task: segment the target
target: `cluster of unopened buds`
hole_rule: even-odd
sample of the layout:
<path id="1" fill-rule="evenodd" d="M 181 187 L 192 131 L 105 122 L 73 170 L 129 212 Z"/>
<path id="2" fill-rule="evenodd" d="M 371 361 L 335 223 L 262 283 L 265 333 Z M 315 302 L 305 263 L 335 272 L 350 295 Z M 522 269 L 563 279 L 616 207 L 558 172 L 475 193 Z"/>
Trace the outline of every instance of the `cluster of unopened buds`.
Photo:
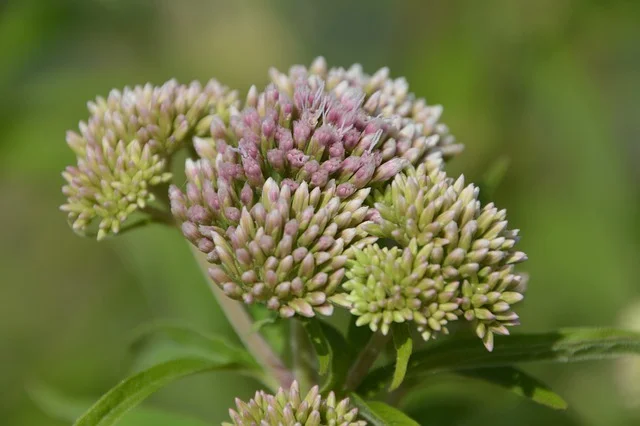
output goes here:
<path id="1" fill-rule="evenodd" d="M 391 79 L 386 67 L 369 76 L 357 64 L 348 69 L 328 68 L 323 58 L 317 58 L 310 67 L 294 66 L 286 73 L 270 70 L 271 83 L 262 90 L 252 86 L 242 103 L 237 93 L 213 80 L 206 85 L 169 82 L 157 88 L 150 85 L 114 92 L 89 104 L 90 118 L 66 138 L 77 157 L 77 165 L 64 171 L 66 203 L 62 207 L 75 231 L 104 238 L 140 221 L 175 221 L 185 236 L 210 261 L 209 275 L 228 297 L 250 304 L 262 304 L 282 317 L 332 315 L 335 308 L 346 308 L 360 324 L 386 336 L 394 323 L 410 323 L 425 341 L 447 332 L 452 321 L 467 320 L 489 351 L 493 349 L 493 336 L 509 334 L 508 327 L 519 324 L 513 306 L 522 300 L 526 282 L 514 268 L 527 257 L 515 248 L 519 232 L 508 228 L 505 209 L 480 204 L 478 187 L 447 175 L 445 162 L 463 150 L 440 121 L 441 109 L 412 94 L 405 79 Z M 358 425 L 357 412 L 331 395 L 323 399 L 315 388 L 303 399 L 295 386 L 274 396 L 259 392 L 248 404 L 238 401 L 232 424 L 261 424 Z M 188 153 L 185 169 L 186 182 L 171 173 L 173 155 L 183 147 Z"/>
<path id="2" fill-rule="evenodd" d="M 301 396 L 297 381 L 293 383 L 289 389 L 280 388 L 275 395 L 268 394 L 263 391 L 258 391 L 248 404 L 236 398 L 236 410 L 230 409 L 230 415 L 233 423 L 223 423 L 222 426 L 273 425 L 293 425 L 318 426 L 325 425 L 348 426 L 366 426 L 366 422 L 358 419 L 358 409 L 351 406 L 348 397 L 338 402 L 335 395 L 332 391 L 324 399 L 320 393 L 319 387 L 315 386 L 305 395 Z"/>

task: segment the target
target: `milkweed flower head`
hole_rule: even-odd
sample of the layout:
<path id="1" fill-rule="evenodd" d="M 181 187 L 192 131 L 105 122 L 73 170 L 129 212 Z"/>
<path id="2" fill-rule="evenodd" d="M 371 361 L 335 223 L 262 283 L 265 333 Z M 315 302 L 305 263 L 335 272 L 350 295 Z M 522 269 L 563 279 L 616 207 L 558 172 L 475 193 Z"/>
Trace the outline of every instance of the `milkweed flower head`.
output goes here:
<path id="1" fill-rule="evenodd" d="M 83 234 L 94 221 L 98 221 L 98 240 L 110 233 L 117 233 L 122 225 L 133 212 L 144 209 L 157 198 L 154 189 L 170 180 L 169 162 L 172 154 L 189 142 L 194 135 L 202 135 L 207 132 L 214 113 L 223 116 L 228 115 L 228 108 L 236 103 L 236 93 L 212 79 L 203 87 L 198 81 L 185 86 L 172 80 L 159 87 L 148 84 L 122 90 L 112 90 L 106 99 L 99 97 L 87 105 L 91 116 L 86 122 L 80 122 L 79 131 L 68 131 L 67 143 L 77 156 L 77 165 L 67 167 L 63 174 L 66 184 L 62 189 L 68 201 L 60 208 L 66 212 L 74 230 Z"/>
<path id="2" fill-rule="evenodd" d="M 228 122 L 215 116 L 211 125 L 211 137 L 200 141 L 196 146 L 199 155 L 213 162 L 222 177 L 229 181 L 241 179 L 254 187 L 262 185 L 269 176 L 294 186 L 305 180 L 313 187 L 324 187 L 332 178 L 336 181 L 340 198 L 347 198 L 358 189 L 386 182 L 407 165 L 412 163 L 427 162 L 434 167 L 441 165 L 440 153 L 425 157 L 426 147 L 410 147 L 410 140 L 417 131 L 417 126 L 411 123 L 399 128 L 393 119 L 369 115 L 361 106 L 365 95 L 357 88 L 348 89 L 339 95 L 325 92 L 321 82 L 318 88 L 302 80 L 294 86 L 290 95 L 271 84 L 262 94 L 253 87 L 248 93 L 245 107 L 240 111 L 232 111 Z"/>
<path id="3" fill-rule="evenodd" d="M 213 263 L 212 278 L 230 296 L 249 303 L 260 302 L 286 316 L 296 314 L 311 316 L 318 312 L 328 314 L 333 308 L 327 299 L 335 292 L 344 275 L 344 265 L 351 248 L 375 241 L 376 237 L 367 236 L 362 227 L 373 213 L 365 201 L 372 187 L 382 186 L 414 160 L 421 158 L 430 170 L 441 166 L 441 156 L 437 153 L 423 158 L 416 148 L 398 152 L 396 142 L 406 136 L 389 120 L 371 116 L 361 109 L 362 96 L 354 89 L 340 98 L 303 82 L 295 87 L 292 98 L 270 85 L 262 94 L 251 88 L 243 111 L 232 111 L 228 122 L 215 116 L 211 123 L 211 138 L 195 138 L 194 146 L 200 158 L 186 163 L 187 186 L 184 192 L 175 186 L 170 189 L 172 210 L 188 239 L 208 256 L 208 260 Z"/>
<path id="4" fill-rule="evenodd" d="M 307 182 L 310 188 L 324 188 L 331 182 L 336 184 L 335 194 L 345 201 L 360 189 L 383 184 L 412 162 L 421 158 L 422 152 L 417 149 L 398 150 L 398 141 L 406 137 L 407 131 L 399 130 L 388 120 L 366 114 L 361 107 L 362 97 L 356 89 L 339 98 L 302 82 L 295 88 L 292 98 L 272 85 L 260 94 L 254 87 L 248 92 L 245 109 L 233 110 L 228 120 L 218 117 L 212 118 L 210 138 L 195 138 L 194 145 L 200 159 L 186 163 L 187 184 L 185 202 L 178 202 L 180 190 L 172 189 L 170 195 L 174 205 L 174 215 L 184 222 L 188 210 L 192 212 L 190 220 L 197 227 L 212 224 L 211 219 L 220 226 L 233 217 L 238 218 L 242 204 L 252 203 L 259 197 L 262 186 L 270 176 L 280 185 L 288 185 L 294 191 L 301 182 Z M 442 163 L 440 153 L 435 153 L 422 159 L 431 168 L 439 168 Z M 206 198 L 211 202 L 203 203 Z"/>
<path id="5" fill-rule="evenodd" d="M 66 137 L 78 163 L 64 171 L 66 203 L 62 207 L 77 233 L 85 233 L 98 221 L 98 240 L 117 231 L 136 211 L 152 216 L 156 211 L 156 197 L 169 198 L 172 215 L 187 239 L 207 256 L 210 278 L 230 297 L 248 304 L 261 303 L 284 317 L 331 315 L 335 305 L 346 308 L 357 317 L 357 324 L 387 335 L 393 323 L 410 322 L 425 340 L 447 332 L 451 321 L 468 320 L 490 351 L 494 334 L 504 334 L 520 320 L 512 307 L 522 300 L 527 280 L 514 268 L 527 257 L 515 248 L 519 231 L 507 229 L 506 211 L 478 202 L 478 187 L 446 176 L 444 162 L 463 150 L 440 120 L 442 108 L 414 95 L 403 78 L 391 78 L 387 67 L 367 75 L 359 64 L 346 68 L 329 68 L 321 57 L 308 67 L 296 65 L 286 73 L 271 69 L 271 83 L 262 92 L 252 86 L 242 106 L 235 92 L 213 80 L 203 86 L 196 82 L 184 86 L 172 80 L 159 87 L 148 85 L 116 91 L 89 104 L 90 118 Z M 171 185 L 170 163 L 174 152 L 187 145 L 192 149 L 185 165 L 186 185 Z"/>
<path id="6" fill-rule="evenodd" d="M 397 176 L 389 186 L 375 194 L 376 222 L 366 224 L 366 230 L 372 235 L 394 241 L 398 246 L 390 249 L 373 246 L 356 251 L 355 260 L 349 264 L 346 283 L 342 286 L 347 293 L 334 296 L 333 301 L 349 308 L 353 314 L 359 316 L 358 322 L 387 333 L 392 322 L 414 322 L 425 341 L 438 333 L 446 333 L 448 322 L 461 318 L 472 322 L 476 333 L 491 351 L 494 334 L 508 334 L 507 327 L 518 324 L 518 317 L 511 306 L 522 300 L 526 280 L 514 271 L 515 265 L 525 260 L 527 255 L 515 249 L 519 231 L 507 229 L 506 210 L 498 210 L 492 203 L 482 207 L 477 199 L 479 189 L 473 185 L 465 185 L 463 176 L 455 181 L 439 170 L 428 171 L 424 166 L 409 169 Z"/>
<path id="7" fill-rule="evenodd" d="M 338 400 L 332 391 L 326 397 L 322 397 L 316 385 L 305 395 L 300 395 L 298 383 L 294 382 L 289 389 L 280 388 L 274 396 L 263 391 L 256 392 L 255 397 L 246 403 L 236 398 L 236 409 L 230 409 L 229 411 L 232 422 L 224 422 L 221 426 L 235 426 L 258 425 L 270 426 L 287 425 L 325 426 L 333 425 L 340 426 L 366 426 L 368 422 L 358 419 L 358 410 L 350 404 L 349 398 Z"/>
<path id="8" fill-rule="evenodd" d="M 323 57 L 317 57 L 310 66 L 296 65 L 290 68 L 287 74 L 273 68 L 269 71 L 270 79 L 282 90 L 291 93 L 296 85 L 305 80 L 313 87 L 321 87 L 326 91 L 340 96 L 347 91 L 355 89 L 364 95 L 363 108 L 369 115 L 390 118 L 397 122 L 397 126 L 401 128 L 410 123 L 415 125 L 415 132 L 410 140 L 414 147 L 423 150 L 425 154 L 439 152 L 446 160 L 462 152 L 464 146 L 456 142 L 446 125 L 440 121 L 443 110 L 442 105 L 428 105 L 425 99 L 419 98 L 409 90 L 409 86 L 405 78 L 391 78 L 389 69 L 385 67 L 370 75 L 364 72 L 361 64 L 355 64 L 348 68 L 336 67 L 329 68 Z"/>

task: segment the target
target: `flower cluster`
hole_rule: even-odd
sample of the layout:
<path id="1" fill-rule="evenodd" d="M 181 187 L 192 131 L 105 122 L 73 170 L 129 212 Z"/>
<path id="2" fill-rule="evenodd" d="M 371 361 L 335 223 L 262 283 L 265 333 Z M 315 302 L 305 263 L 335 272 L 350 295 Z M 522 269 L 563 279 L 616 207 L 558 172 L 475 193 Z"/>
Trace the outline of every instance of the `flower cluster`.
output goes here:
<path id="1" fill-rule="evenodd" d="M 275 395 L 268 394 L 263 391 L 258 391 L 248 403 L 236 399 L 237 410 L 229 409 L 232 423 L 224 422 L 222 426 L 235 426 L 258 425 L 268 426 L 291 425 L 322 426 L 366 426 L 368 422 L 358 419 L 358 410 L 350 405 L 349 398 L 337 401 L 334 393 L 330 392 L 326 398 L 321 397 L 317 386 L 313 387 L 305 397 L 301 396 L 297 382 L 294 382 L 288 390 L 280 388 Z"/>
<path id="2" fill-rule="evenodd" d="M 337 196 L 338 187 L 332 179 L 322 191 L 318 186 L 312 189 L 303 180 L 294 191 L 288 184 L 279 184 L 270 177 L 261 187 L 259 200 L 254 204 L 250 187 L 245 185 L 239 199 L 233 199 L 238 195 L 225 187 L 219 187 L 217 194 L 212 188 L 211 181 L 199 178 L 191 180 L 190 186 L 202 181 L 201 190 L 188 190 L 186 195 L 173 187 L 171 195 L 174 214 L 181 221 L 184 234 L 205 253 L 213 264 L 209 271 L 211 278 L 228 296 L 248 304 L 259 302 L 289 318 L 297 313 L 310 318 L 318 312 L 328 316 L 332 313 L 333 307 L 327 300 L 338 288 L 345 274 L 346 248 L 366 245 L 373 240 L 362 230 L 369 209 L 363 203 L 370 189 L 359 190 L 346 201 Z M 199 225 L 195 223 L 211 223 L 215 225 Z M 238 201 L 242 208 L 233 207 Z M 209 164 L 201 160 L 200 165 Z"/>
<path id="3" fill-rule="evenodd" d="M 438 153 L 424 157 L 424 148 L 401 148 L 412 124 L 398 130 L 390 120 L 371 116 L 362 109 L 362 97 L 356 89 L 348 91 L 339 98 L 300 81 L 293 90 L 293 98 L 271 85 L 261 94 L 251 88 L 243 111 L 232 111 L 229 118 L 214 117 L 211 122 L 211 138 L 195 138 L 194 147 L 200 158 L 196 161 L 188 160 L 186 166 L 187 186 L 184 192 L 174 186 L 170 189 L 172 211 L 187 238 L 203 252 L 214 265 L 211 269 L 212 279 L 230 296 L 248 303 L 259 302 L 287 317 L 296 313 L 311 317 L 317 312 L 330 314 L 333 306 L 326 301 L 337 289 L 344 275 L 344 265 L 351 248 L 373 242 L 377 238 L 367 237 L 362 228 L 372 214 L 364 203 L 372 187 L 383 185 L 405 167 L 419 159 L 431 169 L 439 169 L 442 163 Z"/>
<path id="4" fill-rule="evenodd" d="M 370 76 L 364 72 L 360 64 L 355 64 L 347 69 L 341 67 L 329 68 L 324 58 L 318 56 L 309 67 L 298 65 L 291 67 L 288 73 L 283 73 L 274 68 L 270 70 L 271 81 L 289 94 L 300 81 L 306 81 L 314 87 L 320 87 L 339 96 L 348 91 L 355 89 L 363 95 L 363 109 L 372 116 L 381 116 L 394 119 L 401 128 L 410 123 L 417 131 L 414 146 L 425 146 L 425 153 L 439 152 L 446 160 L 462 152 L 463 145 L 457 143 L 444 123 L 439 122 L 443 109 L 441 105 L 428 105 L 425 100 L 410 92 L 406 78 L 389 78 L 390 71 L 385 66 Z"/>
<path id="5" fill-rule="evenodd" d="M 328 68 L 323 58 L 316 59 L 310 67 L 294 66 L 286 73 L 271 69 L 271 83 L 262 92 L 252 86 L 242 107 L 235 93 L 213 80 L 203 87 L 196 82 L 187 86 L 171 81 L 160 87 L 144 86 L 113 93 L 88 105 L 91 115 L 87 123 L 80 123 L 80 133 L 69 132 L 67 140 L 79 160 L 64 172 L 67 203 L 62 206 L 75 230 L 83 232 L 98 218 L 98 239 L 119 231 L 123 222 L 136 211 L 153 215 L 155 197 L 170 198 L 171 212 L 187 239 L 207 256 L 210 278 L 230 297 L 248 304 L 261 303 L 284 317 L 330 315 L 335 305 L 345 307 L 358 317 L 357 323 L 387 335 L 393 322 L 412 322 L 425 340 L 447 331 L 449 322 L 462 318 L 470 321 L 487 348 L 492 349 L 494 334 L 508 334 L 507 327 L 518 323 L 518 316 L 511 307 L 522 299 L 526 280 L 513 268 L 527 257 L 515 248 L 518 231 L 507 229 L 506 211 L 478 202 L 478 187 L 447 177 L 443 163 L 462 150 L 439 119 L 443 108 L 429 105 L 410 92 L 405 79 L 391 79 L 386 67 L 368 76 L 358 64 L 348 68 Z M 169 165 L 173 153 L 185 144 L 193 148 L 185 166 L 186 186 L 171 185 Z"/>
<path id="6" fill-rule="evenodd" d="M 428 339 L 432 332 L 442 330 L 449 321 L 457 319 L 456 311 L 459 307 L 455 298 L 459 285 L 455 282 L 447 282 L 439 273 L 433 273 L 433 268 L 429 268 L 427 248 L 418 252 L 415 238 L 409 246 L 403 250 L 397 247 L 389 248 L 380 248 L 377 244 L 356 251 L 355 260 L 348 265 L 347 276 L 348 280 L 342 286 L 348 292 L 334 296 L 333 301 L 351 309 L 351 313 L 358 316 L 357 325 L 369 325 L 374 332 L 379 329 L 383 334 L 387 334 L 393 322 L 415 321 L 424 338 Z"/>
<path id="7" fill-rule="evenodd" d="M 374 116 L 366 112 L 362 105 L 364 94 L 357 88 L 349 89 L 340 94 L 324 92 L 322 82 L 317 88 L 303 80 L 293 86 L 291 95 L 271 85 L 261 94 L 253 87 L 249 92 L 243 111 L 232 112 L 227 125 L 222 118 L 214 118 L 211 127 L 211 138 L 201 141 L 197 147 L 200 156 L 216 163 L 221 176 L 228 181 L 240 179 L 255 187 L 261 185 L 270 176 L 294 186 L 305 180 L 314 187 L 323 187 L 333 178 L 338 184 L 338 195 L 345 199 L 358 189 L 387 181 L 407 165 L 428 161 L 434 167 L 441 166 L 440 154 L 427 155 L 429 144 L 425 137 L 416 138 L 418 127 L 415 123 L 407 123 L 399 128 L 392 119 Z"/>
<path id="8" fill-rule="evenodd" d="M 397 176 L 389 186 L 375 194 L 376 221 L 366 225 L 367 231 L 373 235 L 391 240 L 400 246 L 389 249 L 375 246 L 356 251 L 355 261 L 350 263 L 347 272 L 348 281 L 342 287 L 349 293 L 336 296 L 332 300 L 351 309 L 360 324 L 369 324 L 372 330 L 380 329 L 385 334 L 392 323 L 410 321 L 415 322 L 425 341 L 440 331 L 446 333 L 448 322 L 462 317 L 474 323 L 475 330 L 488 349 L 493 349 L 493 334 L 508 334 L 507 326 L 518 324 L 518 316 L 510 307 L 523 299 L 524 284 L 523 277 L 514 272 L 514 265 L 527 259 L 525 253 L 513 249 L 519 237 L 517 230 L 507 230 L 506 211 L 498 210 L 492 203 L 482 207 L 477 199 L 479 189 L 473 185 L 465 186 L 463 176 L 455 181 L 439 170 L 428 171 L 424 166 L 409 169 Z"/>
<path id="9" fill-rule="evenodd" d="M 70 166 L 62 173 L 67 183 L 62 190 L 69 200 L 60 208 L 66 212 L 74 230 L 83 234 L 95 219 L 99 220 L 98 239 L 119 231 L 122 224 L 134 211 L 143 209 L 156 198 L 153 188 L 170 181 L 169 162 L 170 156 L 194 136 L 206 133 L 214 114 L 227 116 L 229 106 L 236 103 L 234 92 L 212 80 L 204 86 L 196 82 L 184 86 L 172 80 L 159 87 L 148 84 L 121 91 L 113 90 L 106 99 L 100 97 L 88 104 L 90 116 L 87 122 L 80 122 L 79 133 L 71 131 L 67 133 L 67 142 L 77 157 L 77 166 Z"/>

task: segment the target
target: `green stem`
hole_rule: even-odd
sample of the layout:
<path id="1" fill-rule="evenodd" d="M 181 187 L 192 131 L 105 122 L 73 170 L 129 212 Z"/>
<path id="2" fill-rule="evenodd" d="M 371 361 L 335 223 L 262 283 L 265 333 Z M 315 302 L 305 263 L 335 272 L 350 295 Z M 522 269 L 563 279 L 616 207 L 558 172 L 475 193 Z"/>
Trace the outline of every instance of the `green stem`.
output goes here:
<path id="1" fill-rule="evenodd" d="M 280 358 L 273 350 L 259 332 L 253 330 L 253 321 L 242 304 L 226 296 L 223 292 L 217 285 L 210 282 L 212 291 L 219 305 L 236 333 L 247 349 L 263 368 L 265 372 L 277 382 L 275 387 L 280 386 L 284 388 L 290 386 L 294 379 L 292 372 L 286 367 Z M 203 273 L 209 282 L 208 272 L 209 264 L 204 254 L 192 246 L 192 251 Z"/>
<path id="2" fill-rule="evenodd" d="M 347 391 L 355 391 L 362 382 L 373 365 L 381 352 L 384 348 L 390 337 L 390 335 L 384 335 L 379 332 L 375 332 L 363 350 L 359 355 L 347 376 L 346 384 L 345 384 Z"/>
<path id="3" fill-rule="evenodd" d="M 147 214 L 150 221 L 154 223 L 164 224 L 166 225 L 175 226 L 175 220 L 170 210 L 167 210 L 149 205 L 148 205 L 143 209 L 141 211 Z"/>
<path id="4" fill-rule="evenodd" d="M 299 384 L 301 393 L 306 393 L 316 382 L 316 373 L 312 363 L 313 351 L 311 343 L 302 323 L 298 319 L 291 320 L 291 348 L 294 374 Z"/>
<path id="5" fill-rule="evenodd" d="M 407 388 L 402 386 L 388 394 L 386 398 L 387 405 L 388 404 L 392 406 L 397 407 L 403 399 L 407 393 Z"/>

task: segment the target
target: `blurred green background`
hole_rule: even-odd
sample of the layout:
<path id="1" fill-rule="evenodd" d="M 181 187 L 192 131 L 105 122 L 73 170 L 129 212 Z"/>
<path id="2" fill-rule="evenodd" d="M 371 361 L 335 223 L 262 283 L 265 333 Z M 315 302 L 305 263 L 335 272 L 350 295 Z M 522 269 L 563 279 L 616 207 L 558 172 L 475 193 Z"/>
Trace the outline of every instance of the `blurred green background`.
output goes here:
<path id="1" fill-rule="evenodd" d="M 3 0 L 0 9 L 0 273 L 0 424 L 10 426 L 65 425 L 46 416 L 29 400 L 24 386 L 39 380 L 73 395 L 98 396 L 133 368 L 126 344 L 132 328 L 154 318 L 177 318 L 232 336 L 181 238 L 168 230 L 150 228 L 99 244 L 73 235 L 58 207 L 62 203 L 60 170 L 75 159 L 63 140 L 66 131 L 87 117 L 86 101 L 110 89 L 150 81 L 157 84 L 173 77 L 183 80 L 215 78 L 244 92 L 251 84 L 265 85 L 269 65 L 284 69 L 323 54 L 332 66 L 361 62 L 369 73 L 389 65 L 394 76 L 406 76 L 414 92 L 446 107 L 443 119 L 466 148 L 465 154 L 449 164 L 451 174 L 462 173 L 478 182 L 498 157 L 509 157 L 510 167 L 494 198 L 498 205 L 509 209 L 511 226 L 521 229 L 531 277 L 526 303 L 521 307 L 522 331 L 547 330 L 563 326 L 618 324 L 621 313 L 640 297 L 640 158 L 638 98 L 640 94 L 640 1 L 499 0 L 481 1 L 245 1 Z M 616 378 L 625 375 L 619 363 L 607 362 L 555 367 L 529 367 L 569 400 L 570 410 L 559 414 L 487 386 L 463 388 L 457 380 L 440 379 L 425 390 L 424 399 L 411 405 L 411 413 L 424 424 L 443 425 L 640 425 L 640 412 L 624 403 L 640 396 L 624 395 Z M 235 396 L 248 397 L 256 383 L 226 373 L 184 380 L 156 394 L 150 402 L 220 424 Z"/>

